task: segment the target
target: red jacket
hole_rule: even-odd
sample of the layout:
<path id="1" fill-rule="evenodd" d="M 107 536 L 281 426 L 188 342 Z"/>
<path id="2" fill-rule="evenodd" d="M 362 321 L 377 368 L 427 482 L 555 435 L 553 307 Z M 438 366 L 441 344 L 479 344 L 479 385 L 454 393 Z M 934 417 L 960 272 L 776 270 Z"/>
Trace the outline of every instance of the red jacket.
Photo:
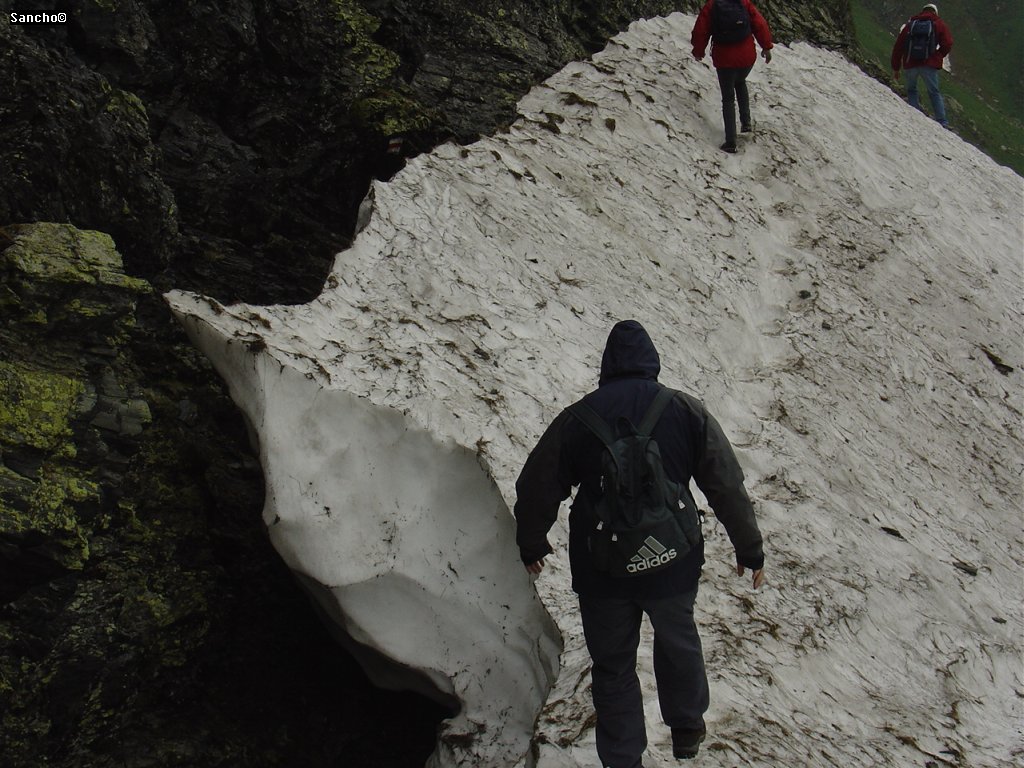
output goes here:
<path id="1" fill-rule="evenodd" d="M 773 46 L 770 30 L 768 24 L 750 0 L 742 0 L 750 16 L 752 35 L 743 41 L 729 44 L 715 42 L 712 38 L 711 29 L 713 0 L 708 0 L 699 14 L 691 35 L 693 54 L 698 60 L 703 58 L 710 39 L 712 62 L 716 68 L 744 68 L 753 66 L 756 60 L 757 54 L 754 43 L 755 38 L 763 50 L 770 50 Z"/>
<path id="2" fill-rule="evenodd" d="M 935 37 L 938 48 L 925 62 L 915 62 L 914 66 L 924 66 L 941 70 L 944 57 L 950 52 L 953 46 L 953 39 L 947 26 L 933 11 L 927 10 L 912 17 L 901 29 L 893 48 L 891 56 L 891 67 L 895 73 L 909 65 L 905 60 L 906 53 L 905 48 L 911 22 L 918 19 L 931 19 L 934 25 Z"/>

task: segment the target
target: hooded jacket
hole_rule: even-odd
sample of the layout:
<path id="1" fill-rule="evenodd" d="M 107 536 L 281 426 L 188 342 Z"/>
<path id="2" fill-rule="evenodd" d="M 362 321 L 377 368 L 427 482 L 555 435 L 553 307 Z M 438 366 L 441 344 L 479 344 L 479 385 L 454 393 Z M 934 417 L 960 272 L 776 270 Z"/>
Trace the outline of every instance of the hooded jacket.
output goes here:
<path id="1" fill-rule="evenodd" d="M 912 63 L 916 67 L 928 67 L 941 70 L 944 57 L 949 54 L 953 46 L 953 38 L 947 26 L 934 11 L 928 9 L 914 16 L 901 28 L 891 53 L 891 67 L 895 73 L 910 65 L 906 60 L 907 37 L 909 33 L 910 23 L 919 19 L 928 19 L 933 22 L 937 48 L 926 61 Z"/>
<path id="2" fill-rule="evenodd" d="M 571 510 L 569 551 L 574 590 L 581 594 L 608 597 L 665 597 L 693 590 L 704 562 L 703 542 L 670 566 L 652 574 L 628 578 L 615 578 L 594 569 L 587 546 L 587 535 L 596 520 L 587 499 L 598 498 L 600 491 L 600 457 L 604 445 L 566 408 L 555 418 L 530 454 L 516 483 L 517 541 L 524 564 L 536 562 L 552 551 L 546 537 L 557 517 L 559 506 L 576 485 L 580 487 Z M 717 422 L 695 398 L 680 392 L 669 404 L 653 431 L 668 477 L 686 488 L 693 477 L 723 524 L 736 551 L 738 564 L 754 569 L 763 567 L 762 539 L 734 452 Z M 638 424 L 659 390 L 660 358 L 649 336 L 640 323 L 631 320 L 617 323 L 611 331 L 603 354 L 598 388 L 582 399 L 610 424 L 622 415 Z"/>
<path id="3" fill-rule="evenodd" d="M 712 33 L 712 13 L 714 0 L 708 0 L 700 11 L 691 34 L 691 43 L 694 57 L 702 60 L 709 41 L 711 42 L 711 53 L 713 66 L 718 69 L 736 68 L 741 69 L 754 66 L 757 56 L 754 40 L 765 50 L 774 48 L 770 29 L 766 21 L 750 0 L 741 0 L 750 16 L 752 35 L 737 43 L 722 43 L 714 41 Z"/>

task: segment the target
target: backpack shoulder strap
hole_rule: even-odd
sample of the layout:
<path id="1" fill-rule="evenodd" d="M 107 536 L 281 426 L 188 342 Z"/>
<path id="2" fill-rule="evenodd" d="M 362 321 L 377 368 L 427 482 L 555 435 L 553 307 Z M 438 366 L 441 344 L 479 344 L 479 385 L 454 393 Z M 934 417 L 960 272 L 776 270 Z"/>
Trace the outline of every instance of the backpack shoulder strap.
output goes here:
<path id="1" fill-rule="evenodd" d="M 663 386 L 659 391 L 643 417 L 638 428 L 638 433 L 649 437 L 665 409 L 677 393 L 673 390 Z"/>
<path id="2" fill-rule="evenodd" d="M 614 435 L 611 428 L 607 423 L 590 405 L 581 400 L 572 405 L 569 409 L 572 414 L 577 418 L 607 446 L 611 446 L 615 439 Z"/>

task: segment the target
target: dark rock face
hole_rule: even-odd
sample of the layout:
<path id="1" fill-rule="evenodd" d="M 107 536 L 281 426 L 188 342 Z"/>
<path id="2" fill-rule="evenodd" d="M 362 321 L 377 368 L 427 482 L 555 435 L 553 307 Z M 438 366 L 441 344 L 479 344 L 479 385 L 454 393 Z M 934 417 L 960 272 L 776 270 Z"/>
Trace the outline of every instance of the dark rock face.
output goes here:
<path id="1" fill-rule="evenodd" d="M 170 286 L 199 290 L 224 302 L 299 303 L 318 293 L 334 253 L 347 246 L 369 179 L 392 175 L 406 156 L 499 129 L 515 120 L 515 102 L 530 86 L 570 60 L 595 50 L 632 19 L 700 6 L 692 0 L 553 0 L 549 2 L 374 0 L 75 0 L 59 4 L 41 1 L 34 8 L 69 13 L 65 25 L 0 25 L 0 260 L 0 744 L 2 766 L 216 766 L 422 765 L 443 712 L 416 697 L 375 691 L 331 641 L 268 543 L 261 524 L 262 479 L 240 419 L 217 378 L 172 322 L 158 294 Z M 841 46 L 849 28 L 847 2 L 766 2 L 758 3 L 779 37 Z M 401 155 L 386 152 L 394 136 L 402 140 Z"/>

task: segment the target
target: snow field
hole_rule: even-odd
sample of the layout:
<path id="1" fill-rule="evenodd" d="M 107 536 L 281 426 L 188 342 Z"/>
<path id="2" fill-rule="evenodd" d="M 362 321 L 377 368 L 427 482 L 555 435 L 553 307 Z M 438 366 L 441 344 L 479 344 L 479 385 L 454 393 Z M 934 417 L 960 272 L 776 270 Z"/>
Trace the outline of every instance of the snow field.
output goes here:
<path id="1" fill-rule="evenodd" d="M 768 586 L 755 594 L 732 571 L 732 553 L 720 527 L 708 520 L 708 564 L 697 606 L 713 693 L 702 766 L 1004 766 L 1022 755 L 1022 490 L 1021 385 L 1024 187 L 1021 180 L 904 103 L 837 55 L 804 45 L 776 49 L 771 65 L 759 61 L 750 80 L 755 132 L 733 157 L 722 154 L 720 104 L 714 71 L 688 54 L 693 16 L 674 15 L 635 24 L 589 61 L 571 64 L 521 100 L 521 118 L 505 133 L 417 158 L 388 184 L 375 187 L 375 213 L 350 250 L 341 253 L 318 301 L 300 307 L 221 307 L 201 298 L 173 292 L 170 304 L 228 381 L 258 434 L 269 490 L 267 516 L 293 519 L 302 536 L 274 541 L 290 565 L 331 588 L 343 623 L 368 579 L 388 579 L 380 526 L 394 525 L 412 553 L 423 530 L 408 525 L 408 496 L 394 502 L 339 446 L 362 442 L 386 475 L 435 477 L 460 449 L 458 491 L 433 486 L 423 514 L 449 525 L 461 514 L 480 538 L 495 526 L 493 570 L 510 583 L 458 591 L 490 605 L 494 588 L 532 605 L 502 517 L 514 502 L 514 480 L 536 438 L 558 411 L 596 385 L 601 348 L 613 321 L 633 317 L 646 325 L 662 356 L 662 382 L 702 397 L 736 444 L 766 537 Z M 535 585 L 565 641 L 560 670 L 534 732 L 539 768 L 595 766 L 588 668 L 563 546 Z M 459 657 L 461 674 L 483 678 L 482 655 L 404 609 L 360 639 L 386 651 L 395 645 L 387 633 L 415 634 L 425 656 Z M 479 754 L 494 754 L 496 734 L 515 729 L 493 708 L 485 725 L 467 739 L 442 740 L 433 765 L 474 765 Z M 658 710 L 647 644 L 640 659 L 649 725 L 648 768 L 676 765 Z M 461 698 L 476 685 L 426 662 L 437 687 Z M 440 593 L 446 554 L 439 553 L 415 578 Z M 280 391 L 252 386 L 254 371 L 276 369 L 289 384 Z M 322 420 L 318 444 L 289 459 L 310 420 Z M 415 448 L 378 436 L 383 427 L 425 435 Z M 329 522 L 312 520 L 313 497 L 339 510 Z M 341 581 L 326 546 L 337 547 L 352 564 Z M 526 608 L 529 635 L 545 638 L 544 619 Z M 364 529 L 342 521 L 370 508 L 373 523 Z M 455 517 L 440 512 L 454 493 L 461 497 Z M 274 410 L 274 429 L 252 415 Z M 551 539 L 565 544 L 564 514 Z M 356 428 L 341 426 L 355 412 L 366 412 Z M 355 604 L 375 609 L 388 603 L 381 597 Z"/>

